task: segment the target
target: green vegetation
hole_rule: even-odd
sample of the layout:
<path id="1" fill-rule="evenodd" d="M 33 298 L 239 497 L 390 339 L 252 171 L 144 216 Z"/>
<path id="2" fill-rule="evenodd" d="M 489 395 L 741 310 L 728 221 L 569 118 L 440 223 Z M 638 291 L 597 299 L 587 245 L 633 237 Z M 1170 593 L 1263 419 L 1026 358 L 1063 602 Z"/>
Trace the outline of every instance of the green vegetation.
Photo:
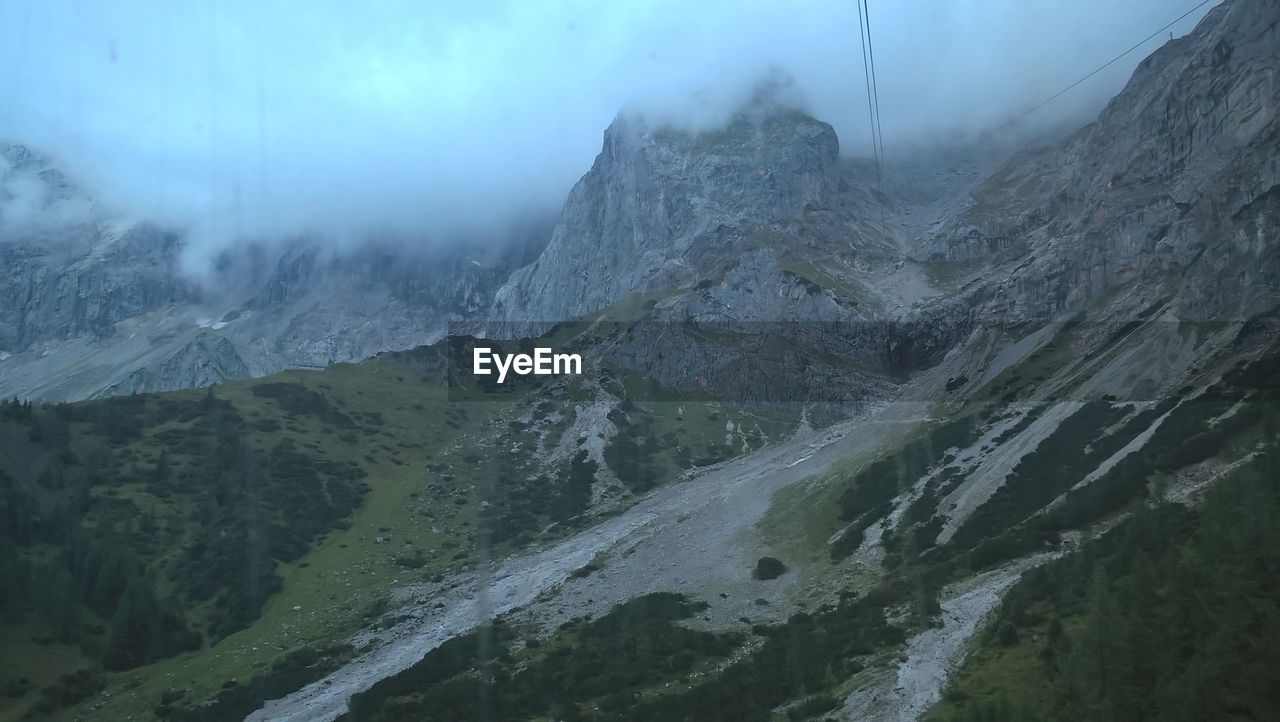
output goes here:
<path id="1" fill-rule="evenodd" d="M 199 719 L 234 717 L 298 682 L 315 678 L 345 659 L 344 643 L 356 630 L 393 624 L 395 611 L 386 604 L 391 588 L 463 570 L 481 548 L 490 556 L 553 540 L 625 505 L 626 497 L 603 509 L 590 506 L 600 468 L 585 450 L 586 431 L 574 431 L 578 413 L 596 394 L 584 385 L 568 385 L 554 399 L 518 390 L 498 400 L 451 403 L 441 383 L 445 370 L 442 348 L 431 347 L 314 372 L 292 372 L 200 390 L 51 406 L 9 403 L 0 408 L 0 642 L 15 654 L 0 661 L 0 721 L 30 714 L 68 719 L 88 711 L 113 717 Z M 795 422 L 667 394 L 664 401 L 628 403 L 613 415 L 626 430 L 607 445 L 605 463 L 637 494 L 697 465 L 713 463 L 787 433 Z M 653 295 L 606 310 L 600 318 L 648 312 Z M 588 331 L 575 327 L 551 331 L 571 339 Z M 624 392 L 627 381 L 610 374 L 604 381 Z"/>
<path id="2" fill-rule="evenodd" d="M 604 450 L 604 459 L 610 470 L 634 493 L 643 493 L 689 469 L 711 465 L 785 437 L 794 428 L 794 421 L 779 410 L 753 411 L 715 402 L 649 401 L 624 400 L 609 413 L 608 419 L 617 429 Z M 631 386 L 622 393 L 635 392 L 636 379 L 628 379 Z"/>
<path id="3" fill-rule="evenodd" d="M 857 473 L 846 485 L 846 489 L 838 500 L 841 519 L 850 524 L 831 547 L 832 558 L 841 559 L 854 552 L 862 543 L 865 531 L 870 525 L 887 514 L 894 498 L 914 485 L 940 460 L 949 449 L 964 449 L 977 439 L 980 427 L 978 419 L 972 414 L 966 414 L 946 422 L 930 427 L 920 436 L 906 443 L 894 452 L 871 463 Z"/>
<path id="4" fill-rule="evenodd" d="M 1086 316 L 1086 312 L 1080 312 L 1054 328 L 1052 337 L 1040 344 L 1017 363 L 1005 368 L 1002 372 L 982 386 L 977 396 L 979 400 L 1005 405 L 1026 397 L 1039 389 L 1039 385 L 1052 376 L 1064 377 L 1096 357 L 1096 353 L 1087 353 L 1076 347 L 1087 342 L 1077 333 Z M 1060 391 L 1052 398 L 1043 401 L 1063 400 L 1064 391 Z"/>
<path id="5" fill-rule="evenodd" d="M 1130 407 L 1099 400 L 1086 403 L 1067 418 L 1031 452 L 1023 457 L 988 501 L 977 509 L 958 529 L 951 542 L 964 549 L 987 539 L 993 529 L 1003 529 L 1019 523 L 1069 489 L 1144 430 L 1173 405 L 1171 401 L 1137 413 Z M 1114 429 L 1123 420 L 1123 426 Z"/>
<path id="6" fill-rule="evenodd" d="M 232 679 L 223 684 L 223 690 L 206 703 L 187 706 L 193 700 L 185 700 L 185 691 L 167 692 L 152 711 L 156 717 L 177 722 L 213 722 L 230 719 L 241 719 L 254 711 L 266 700 L 278 698 L 296 690 L 334 670 L 352 654 L 350 645 L 338 644 L 321 649 L 305 646 L 295 649 L 272 663 L 268 669 L 255 675 L 246 685 Z"/>
<path id="7" fill-rule="evenodd" d="M 779 252 L 778 262 L 784 273 L 792 276 L 805 287 L 812 296 L 829 289 L 841 303 L 852 308 L 861 308 L 869 310 L 879 310 L 880 305 L 870 293 L 855 282 L 838 277 L 830 273 L 812 261 L 799 260 Z M 784 253 L 788 248 L 783 244 L 777 249 Z"/>
<path id="8" fill-rule="evenodd" d="M 1013 518 L 1032 505 L 1017 498 L 1045 496 L 1033 483 L 1020 483 L 1012 488 L 1002 505 L 992 506 L 993 511 L 972 517 L 973 526 L 953 547 L 963 548 L 966 540 L 975 545 L 965 556 L 971 568 L 984 568 L 1057 542 L 1063 531 L 1078 529 L 1121 511 L 1137 500 L 1144 499 L 1154 478 L 1232 451 L 1233 447 L 1246 446 L 1260 431 L 1275 423 L 1278 412 L 1274 402 L 1280 389 L 1280 356 L 1272 354 L 1250 364 L 1238 366 L 1203 394 L 1193 399 L 1169 400 L 1133 417 L 1116 434 L 1116 438 L 1096 447 L 1103 452 L 1130 438 L 1167 409 L 1168 415 L 1140 449 L 1122 459 L 1089 485 L 1067 492 L 1061 502 L 1046 512 L 1036 514 L 1015 523 Z M 1068 489 L 1089 467 L 1070 461 L 1071 449 L 1080 445 L 1064 445 L 1059 452 L 1052 443 L 1047 453 L 1059 455 L 1053 465 L 1041 465 L 1032 478 L 1047 479 L 1047 485 Z M 1080 430 L 1068 432 L 1078 444 L 1085 443 Z M 1106 453 L 1089 453 L 1095 463 L 1106 457 Z M 1245 448 L 1235 448 L 1235 455 L 1245 453 Z"/>
<path id="9" fill-rule="evenodd" d="M 6 547 L 0 593 L 0 611 L 11 624 L 32 620 L 62 643 L 77 644 L 109 670 L 125 670 L 229 635 L 256 618 L 265 599 L 281 587 L 274 563 L 297 560 L 317 537 L 348 517 L 366 489 L 361 465 L 300 453 L 290 438 L 274 440 L 254 430 L 233 405 L 209 392 L 199 398 L 141 397 L 72 406 L 39 407 L 11 402 L 0 408 L 10 438 L 26 433 L 24 442 L 14 442 L 7 469 L 0 467 L 0 543 Z"/>
<path id="10" fill-rule="evenodd" d="M 820 694 L 862 669 L 866 658 L 902 643 L 905 631 L 885 621 L 883 609 L 899 601 L 904 589 L 884 588 L 862 597 L 845 595 L 838 604 L 813 614 L 797 614 L 782 625 L 753 627 L 753 633 L 764 641 L 754 653 L 710 676 L 690 674 L 726 657 L 745 641 L 742 635 L 691 630 L 677 623 L 706 607 L 672 594 L 651 594 L 617 606 L 599 620 L 580 619 L 565 624 L 551 639 L 514 652 L 510 642 L 517 635 L 502 622 L 449 641 L 429 653 L 413 667 L 352 698 L 349 720 L 470 720 L 543 718 L 589 720 L 770 720 L 772 708 L 800 695 L 819 695 L 793 708 L 790 717 L 832 709 L 831 697 Z"/>
<path id="11" fill-rule="evenodd" d="M 634 703 L 634 692 L 661 682 L 682 679 L 704 660 L 725 658 L 741 641 L 737 635 L 693 631 L 675 623 L 700 611 L 703 607 L 674 594 L 661 593 L 644 596 L 618 606 L 597 620 L 570 622 L 549 642 L 513 652 L 509 646 L 514 634 L 501 619 L 477 631 L 445 642 L 403 673 L 380 682 L 352 698 L 348 720 L 470 720 L 521 719 L 547 715 L 555 719 L 614 718 L 627 713 Z"/>
<path id="12" fill-rule="evenodd" d="M 334 669 L 354 653 L 346 644 L 354 631 L 386 629 L 399 621 L 390 592 L 408 582 L 438 582 L 476 562 L 558 539 L 690 469 L 724 460 L 788 434 L 796 421 L 782 413 L 658 395 L 651 401 L 634 377 L 612 370 L 589 383 L 559 385 L 555 400 L 515 389 L 498 402 L 449 403 L 435 350 L 390 355 L 370 362 L 191 391 L 54 406 L 0 404 L 0 646 L 0 721 L 28 717 L 205 720 L 235 718 Z M 652 594 L 539 638 L 499 620 L 427 654 L 420 663 L 352 700 L 352 719 L 805 719 L 833 710 L 865 664 L 885 662 L 908 635 L 936 619 L 938 589 L 958 576 L 1058 544 L 1064 532 L 1131 514 L 1115 534 L 1026 578 L 979 642 L 975 661 L 936 713 L 944 719 L 1060 718 L 1156 718 L 1179 705 L 1205 716 L 1270 716 L 1275 710 L 1252 664 L 1271 661 L 1248 636 L 1275 624 L 1273 537 L 1260 520 L 1275 512 L 1274 467 L 1274 447 L 1280 364 L 1273 355 L 1233 370 L 1206 394 L 1141 407 L 1094 400 L 1073 413 L 1011 472 L 1003 486 L 938 550 L 939 502 L 965 478 L 949 452 L 973 445 L 992 421 L 992 408 L 953 410 L 950 420 L 902 427 L 903 443 L 861 466 L 835 467 L 821 480 L 791 488 L 761 527 L 777 537 L 780 523 L 795 526 L 755 571 L 760 580 L 793 573 L 801 585 L 849 572 L 869 594 L 842 593 L 838 602 L 744 634 L 695 630 L 700 605 L 673 594 Z M 1170 478 L 1212 458 L 1252 460 L 1201 510 L 1144 506 Z M 1069 348 L 1069 328 L 988 390 L 1008 402 L 1035 384 Z M 866 530 L 923 479 L 919 494 L 883 538 L 883 568 L 854 570 L 840 562 L 862 543 Z M 1086 487 L 1072 487 L 1159 418 L 1149 442 Z M 1135 611 L 1149 607 L 1164 628 L 1183 624 L 1188 634 L 1152 642 L 1161 627 Z M 992 442 L 999 445 L 1027 428 L 1045 408 L 1037 406 Z M 590 420 L 606 412 L 617 433 L 602 442 Z M 606 567 L 603 554 L 573 573 L 585 577 Z M 825 572 L 813 563 L 838 529 Z M 625 400 L 611 409 L 596 404 L 598 390 Z M 615 333 L 618 325 L 551 333 Z M 1146 647 L 1157 651 L 1152 661 L 1133 660 Z M 1232 531 L 1231 514 L 1249 517 Z"/>
<path id="13" fill-rule="evenodd" d="M 655 458 L 659 453 L 677 443 L 676 432 L 668 432 L 666 438 L 660 439 L 653 430 L 654 422 L 650 417 L 638 413 L 634 403 L 627 401 L 610 411 L 608 418 L 615 425 L 616 435 L 605 448 L 604 458 L 611 471 L 632 491 L 642 493 L 652 488 L 668 473 Z"/>
<path id="14" fill-rule="evenodd" d="M 786 719 L 795 722 L 812 719 L 819 719 L 826 713 L 841 707 L 841 700 L 830 695 L 821 694 L 811 697 L 786 709 Z"/>
<path id="15" fill-rule="evenodd" d="M 236 677 L 236 695 L 257 697 L 291 665 L 288 655 L 330 649 L 368 621 L 361 616 L 374 600 L 408 572 L 428 577 L 469 562 L 475 544 L 475 505 L 453 503 L 477 492 L 461 479 L 431 479 L 426 456 L 447 459 L 456 437 L 488 422 L 493 406 L 450 407 L 436 377 L 423 378 L 408 359 L 332 367 L 324 372 L 294 372 L 202 390 L 52 406 L 6 403 L 0 409 L 0 642 L 7 652 L 0 661 L 0 719 L 71 715 L 70 705 L 89 704 L 111 717 L 142 719 L 159 707 L 173 716 L 218 694 Z M 442 492 L 440 500 L 422 493 L 428 484 Z"/>
<path id="16" fill-rule="evenodd" d="M 746 722 L 771 720 L 774 708 L 791 699 L 827 692 L 863 669 L 869 657 L 895 647 L 905 640 L 905 630 L 886 621 L 884 610 L 902 601 L 906 591 L 902 584 L 877 589 L 861 597 L 845 593 L 836 605 L 813 614 L 799 613 L 780 626 L 757 626 L 752 631 L 764 637 L 764 644 L 749 656 L 701 684 L 671 693 L 644 698 L 617 719 L 642 720 L 734 720 Z"/>
<path id="17" fill-rule="evenodd" d="M 1280 714 L 1280 701 L 1272 683 L 1280 623 L 1280 557 L 1275 520 L 1280 512 L 1277 442 L 1280 425 L 1280 361 L 1273 352 L 1250 364 L 1238 365 L 1200 397 L 1165 402 L 1126 423 L 1142 427 L 1159 413 L 1170 412 L 1146 444 L 1089 485 L 1066 495 L 1062 504 L 1006 530 L 990 529 L 991 537 L 966 555 L 969 566 L 982 567 L 1056 541 L 1058 533 L 1126 512 L 1117 526 L 1076 553 L 1029 572 L 1010 592 L 932 718 L 938 720 L 1128 720 L 1271 719 Z M 1211 458 L 1239 460 L 1233 471 L 1206 490 L 1203 503 L 1192 507 L 1159 501 L 1167 474 L 1189 470 Z M 1066 457 L 1040 468 L 1062 474 L 1074 466 Z M 999 523 L 998 515 L 986 518 L 987 526 Z"/>
<path id="18" fill-rule="evenodd" d="M 1271 450 L 1211 488 L 1201 506 L 1189 509 L 1175 504 L 1136 507 L 1132 518 L 1075 554 L 1032 571 L 1011 590 L 933 718 L 939 720 L 1145 720 L 1270 719 L 1280 718 L 1280 699 L 1274 684 L 1274 670 L 1280 667 L 1280 525 L 1279 457 Z"/>

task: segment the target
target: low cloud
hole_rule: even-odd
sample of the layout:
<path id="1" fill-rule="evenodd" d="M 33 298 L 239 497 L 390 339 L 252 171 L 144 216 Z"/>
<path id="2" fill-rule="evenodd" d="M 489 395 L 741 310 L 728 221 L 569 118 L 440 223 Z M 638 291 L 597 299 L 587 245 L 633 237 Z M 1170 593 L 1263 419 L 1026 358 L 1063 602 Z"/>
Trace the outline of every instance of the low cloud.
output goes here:
<path id="1" fill-rule="evenodd" d="M 8 152 L 0 152 L 0 239 L 9 236 L 38 237 L 42 242 L 51 242 L 55 239 L 65 239 L 66 234 L 56 233 L 61 229 L 92 222 L 95 210 L 91 199 L 81 193 L 68 192 L 57 179 L 52 182 L 40 174 L 48 169 L 46 165 L 20 164 L 10 159 Z"/>
<path id="2" fill-rule="evenodd" d="M 794 77 L 814 115 L 835 125 L 847 154 L 870 153 L 857 9 L 847 0 L 803 0 L 792 3 L 740 0 L 677 1 L 515 0 L 454 6 L 396 0 L 374 3 L 213 1 L 201 4 L 143 0 L 116 2 L 49 1 L 0 5 L 0 141 L 24 143 L 51 155 L 104 202 L 135 215 L 190 229 L 194 266 L 239 240 L 312 234 L 340 242 L 377 232 L 436 240 L 558 205 L 598 151 L 602 131 L 624 105 L 693 127 L 722 121 L 768 68 L 781 68 Z M 995 125 L 1066 86 L 1186 9 L 1167 0 L 1089 1 L 887 2 L 870 3 L 886 149 Z M 1031 123 L 1080 121 L 1094 114 L 1156 42 L 1134 54 L 1030 119 Z M 1191 29 L 1204 9 L 1172 28 L 1179 35 Z"/>

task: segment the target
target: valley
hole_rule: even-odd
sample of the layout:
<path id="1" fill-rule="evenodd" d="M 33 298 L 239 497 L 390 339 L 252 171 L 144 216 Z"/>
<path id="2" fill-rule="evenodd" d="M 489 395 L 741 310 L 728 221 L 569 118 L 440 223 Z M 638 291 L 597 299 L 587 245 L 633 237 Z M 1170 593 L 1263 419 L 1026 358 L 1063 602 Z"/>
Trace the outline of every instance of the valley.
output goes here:
<path id="1" fill-rule="evenodd" d="M 6 150 L 6 183 L 41 183 L 49 207 L 88 204 L 94 213 L 21 239 L 0 238 L 0 396 L 0 474 L 0 720 L 706 720 L 888 720 L 1271 719 L 1280 711 L 1270 680 L 1280 613 L 1276 552 L 1280 366 L 1280 114 L 1276 113 L 1280 7 L 1260 0 L 1227 0 L 1146 58 L 1091 124 L 1007 142 L 981 138 L 913 150 L 882 184 L 877 166 L 844 150 L 832 126 L 791 105 L 775 84 L 761 83 L 722 128 L 691 130 L 621 111 L 552 225 L 538 220 L 449 252 L 406 254 L 390 242 L 323 250 L 302 240 L 226 258 L 221 285 L 202 285 L 180 274 L 181 239 L 101 210 L 49 161 L 16 145 Z M 505 374 L 538 348 L 577 360 L 579 373 Z M 472 352 L 484 347 L 503 376 L 472 373 Z"/>

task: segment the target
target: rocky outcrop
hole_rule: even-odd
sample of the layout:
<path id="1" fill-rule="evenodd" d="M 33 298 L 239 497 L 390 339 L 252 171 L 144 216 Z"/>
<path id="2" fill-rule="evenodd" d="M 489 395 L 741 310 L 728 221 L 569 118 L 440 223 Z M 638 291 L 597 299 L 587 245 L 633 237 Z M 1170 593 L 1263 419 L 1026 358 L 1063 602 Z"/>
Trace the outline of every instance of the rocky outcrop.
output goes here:
<path id="1" fill-rule="evenodd" d="M 483 238 L 441 247 L 423 241 L 370 243 L 338 250 L 317 242 L 244 246 L 218 260 L 207 277 L 197 282 L 180 270 L 182 236 L 110 214 L 45 158 L 21 146 L 9 146 L 0 165 L 0 397 L 71 400 L 107 394 L 201 386 L 231 378 L 268 374 L 285 368 L 361 360 L 383 351 L 411 348 L 440 339 L 451 323 L 478 323 L 508 273 L 540 251 L 550 224 L 534 220 L 503 238 Z"/>
<path id="2" fill-rule="evenodd" d="M 1280 95 L 1280 5 L 1254 0 L 1236 0 L 1213 9 L 1191 35 L 1167 43 L 1142 62 L 1123 91 L 1110 102 L 1095 122 L 1057 144 L 1027 151 L 1007 163 L 975 191 L 968 206 L 940 231 L 915 246 L 916 257 L 941 261 L 980 260 L 1011 269 L 996 281 L 999 305 L 991 311 L 1012 318 L 1044 318 L 1081 305 L 1109 289 L 1138 280 L 1139 310 L 1165 295 L 1175 297 L 1174 310 L 1183 319 L 1247 318 L 1280 302 L 1280 261 L 1275 230 L 1280 211 L 1276 158 L 1280 151 L 1277 99 Z"/>
<path id="3" fill-rule="evenodd" d="M 285 252 L 257 295 L 224 316 L 225 331 L 254 344 L 255 352 L 282 366 L 321 366 L 336 362 L 362 359 L 383 351 L 406 349 L 433 342 L 445 334 L 450 325 L 482 318 L 495 293 L 525 251 L 522 245 L 495 249 L 481 244 L 428 251 L 409 251 L 389 245 L 366 245 L 339 253 L 314 245 L 299 245 Z"/>
<path id="4" fill-rule="evenodd" d="M 14 354 L 38 344 L 83 335 L 108 335 L 119 321 L 173 304 L 198 302 L 200 290 L 177 273 L 178 238 L 153 226 L 130 223 L 101 214 L 91 200 L 48 162 L 21 145 L 4 149 L 4 165 L 0 167 L 0 352 Z"/>
<path id="5" fill-rule="evenodd" d="M 682 287 L 722 273 L 753 247 L 781 240 L 794 247 L 816 249 L 829 256 L 846 256 L 866 266 L 894 257 L 896 248 L 882 222 L 874 195 L 839 158 L 839 144 L 831 126 L 761 97 L 744 109 L 722 130 L 701 133 L 654 126 L 641 118 L 623 114 L 605 132 L 603 147 L 592 168 L 571 191 L 547 248 L 533 265 L 517 271 L 497 294 L 492 315 L 496 334 L 503 322 L 555 322 L 575 318 L 618 301 L 630 293 Z"/>
<path id="6" fill-rule="evenodd" d="M 603 347 L 604 358 L 620 367 L 640 372 L 667 389 L 711 394 L 715 398 L 745 402 L 848 401 L 875 395 L 886 389 L 885 324 L 864 316 L 853 303 L 781 267 L 772 250 L 761 247 L 745 254 L 719 283 L 705 283 L 657 302 L 642 318 L 628 324 Z"/>
<path id="7" fill-rule="evenodd" d="M 664 388 L 742 401 L 857 401 L 879 395 L 887 386 L 890 341 L 885 309 L 899 301 L 874 282 L 895 271 L 901 242 L 889 229 L 892 212 L 864 163 L 841 158 L 832 127 L 777 102 L 763 90 L 720 131 L 694 132 L 655 125 L 625 113 L 607 129 L 601 154 L 570 194 L 548 246 L 534 263 L 516 272 L 497 294 L 486 333 L 495 337 L 536 336 L 553 325 L 617 305 L 605 314 L 610 323 L 624 321 L 599 351 L 608 362 L 656 380 Z"/>
<path id="8" fill-rule="evenodd" d="M 176 390 L 187 388 L 202 388 L 226 381 L 248 377 L 251 373 L 233 344 L 227 338 L 208 332 L 202 332 L 156 366 L 138 368 L 125 379 L 106 388 L 99 394 L 104 396 Z"/>

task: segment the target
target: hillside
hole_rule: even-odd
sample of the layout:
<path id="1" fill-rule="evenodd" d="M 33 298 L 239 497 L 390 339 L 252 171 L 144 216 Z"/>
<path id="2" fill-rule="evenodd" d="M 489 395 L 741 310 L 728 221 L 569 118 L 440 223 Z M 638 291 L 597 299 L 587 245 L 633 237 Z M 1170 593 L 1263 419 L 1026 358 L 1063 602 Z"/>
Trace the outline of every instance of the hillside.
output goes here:
<path id="1" fill-rule="evenodd" d="M 759 509 L 752 534 L 734 536 L 736 568 L 708 574 L 690 558 L 668 573 L 654 566 L 664 552 L 698 548 L 712 536 L 694 530 L 724 524 L 729 517 L 723 506 L 682 506 L 685 529 L 628 534 L 585 577 L 565 579 L 544 603 L 499 610 L 492 626 L 449 640 L 398 675 L 352 697 L 349 719 L 389 719 L 433 715 L 462 719 L 535 716 L 536 711 L 576 709 L 585 719 L 806 719 L 836 712 L 853 719 L 912 719 L 941 700 L 949 672 L 960 664 L 966 642 L 1008 588 L 1014 589 L 980 646 L 935 714 L 944 719 L 1000 714 L 1079 718 L 1080 707 L 1041 707 L 1039 667 L 1004 660 L 1042 650 L 1047 613 L 1023 611 L 1054 572 L 1079 580 L 1096 549 L 1119 545 L 1121 556 L 1136 553 L 1119 540 L 1134 532 L 1155 540 L 1163 527 L 1129 530 L 1199 515 L 1198 502 L 1207 494 L 1205 517 L 1228 519 L 1256 501 L 1263 506 L 1249 515 L 1263 525 L 1275 455 L 1277 349 L 1245 344 L 1221 355 L 1198 395 L 1134 401 L 1074 395 L 1040 397 L 1024 363 L 986 385 L 987 396 L 933 407 L 934 419 L 894 425 L 902 405 L 866 415 L 846 428 L 864 441 L 850 461 L 849 441 L 826 439 L 817 445 L 828 455 L 819 463 L 813 445 L 779 466 L 731 464 L 728 474 L 774 474 L 798 468 L 795 476 L 779 480 L 773 503 Z M 1240 675 L 1233 701 L 1199 698 L 1200 710 L 1223 704 L 1267 708 L 1266 656 L 1241 649 L 1237 640 L 1232 664 Z M 1261 578 L 1249 571 L 1247 603 L 1224 592 L 1222 604 L 1247 604 L 1259 625 L 1279 600 Z M 1191 542 L 1228 555 L 1216 545 L 1244 543 L 1269 564 L 1263 536 L 1241 536 L 1218 525 Z M 755 554 L 781 559 L 785 571 L 777 581 L 753 578 Z M 1226 649 L 1198 647 L 1181 653 L 1182 665 L 1217 665 Z M 1195 594 L 1199 577 L 1178 574 L 1161 593 L 1161 600 Z M 657 611 L 658 598 L 624 599 L 644 589 L 680 593 L 678 611 Z M 1121 557 L 1107 569 L 1122 582 L 1145 564 Z M 725 484 L 721 504 L 748 506 L 755 484 L 738 493 Z M 628 632 L 605 632 L 618 616 L 652 644 L 628 642 Z M 1070 704 L 1125 704 L 1115 691 Z M 1059 558 L 1063 560 L 1017 585 L 1019 573 Z M 1117 641 L 1131 656 L 1151 648 L 1151 643 Z M 1081 611 L 1069 607 L 1059 613 L 1071 631 Z M 265 718 L 305 718 L 269 706 Z M 1078 675 L 1100 674 L 1077 656 Z M 1236 366 L 1240 351 L 1259 360 Z M 1006 617 L 1016 627 L 999 642 Z M 1250 557 L 1231 556 L 1232 563 L 1251 567 Z M 592 664 L 595 655 L 622 661 Z M 644 585 L 622 582 L 641 573 Z M 464 701 L 487 699 L 485 710 Z M 580 612 L 553 612 L 566 604 Z M 1146 607 L 1122 607 L 1137 616 Z M 522 571 L 512 564 L 497 575 Z M 964 500 L 986 494 L 974 507 Z M 1048 380 L 1075 376 L 1070 369 Z"/>
<path id="2" fill-rule="evenodd" d="M 3 718 L 126 709 L 133 714 L 176 715 L 220 691 L 225 695 L 213 718 L 239 714 L 352 656 L 349 635 L 403 619 L 388 596 L 407 583 L 441 584 L 507 552 L 545 544 L 632 504 L 636 495 L 682 473 L 782 438 L 795 423 L 784 415 L 746 415 L 717 402 L 640 399 L 611 414 L 628 432 L 607 445 L 586 444 L 585 430 L 598 420 L 583 418 L 607 392 L 583 385 L 567 389 L 567 400 L 545 399 L 527 391 L 496 401 L 450 401 L 440 346 L 317 371 L 297 371 L 205 389 L 50 406 L 6 401 L 0 418 L 5 454 L 0 460 L 4 552 L 3 633 L 8 650 L 23 650 L 0 666 Z M 109 704 L 98 693 L 116 690 Z M 188 678 L 175 688 L 170 675 Z"/>
<path id="3" fill-rule="evenodd" d="M 1194 33 L 1155 52 L 1095 123 L 1061 141 L 1015 155 L 916 237 L 878 236 L 905 255 L 896 270 L 836 254 L 823 221 L 755 193 L 740 158 L 768 157 L 753 145 L 768 137 L 794 144 L 796 189 L 822 196 L 841 172 L 804 146 L 824 137 L 821 124 L 796 116 L 742 116 L 744 130 L 711 137 L 695 168 L 740 181 L 731 204 L 709 190 L 669 190 L 702 177 L 685 173 L 679 150 L 698 142 L 618 122 L 594 168 L 579 184 L 544 256 L 500 290 L 497 332 L 582 313 L 629 290 L 668 286 L 636 332 L 642 341 L 609 349 L 628 366 L 672 384 L 708 368 L 692 385 L 742 400 L 775 390 L 812 405 L 843 403 L 854 416 L 811 440 L 735 461 L 705 475 L 690 494 L 657 492 L 639 508 L 680 519 L 674 526 L 626 513 L 599 533 L 623 535 L 596 552 L 600 568 L 496 608 L 490 625 L 435 634 L 407 624 L 386 655 L 368 655 L 328 678 L 338 691 L 314 685 L 262 709 L 260 719 L 351 718 L 577 715 L 587 719 L 916 719 L 935 709 L 938 718 L 1145 717 L 1177 705 L 1150 683 L 1157 672 L 1196 684 L 1187 711 L 1269 710 L 1265 655 L 1241 649 L 1241 627 L 1214 628 L 1229 606 L 1190 626 L 1207 644 L 1171 648 L 1140 677 L 1084 695 L 1070 691 L 1108 678 L 1108 669 L 1077 653 L 1069 669 L 1012 667 L 992 639 L 1017 655 L 1043 649 L 1032 605 L 1047 573 L 1073 585 L 1096 554 L 1113 555 L 1098 585 L 1134 590 L 1131 534 L 1149 535 L 1206 498 L 1204 515 L 1242 513 L 1241 504 L 1265 502 L 1274 452 L 1275 280 L 1273 187 L 1276 8 L 1266 3 L 1232 2 L 1211 11 Z M 766 381 L 731 385 L 746 357 L 725 350 L 767 348 L 769 340 L 857 362 L 836 385 L 810 384 L 786 356 L 752 355 Z M 1250 582 L 1243 625 L 1269 623 L 1275 590 Z M 495 592 L 551 570 L 548 559 L 500 565 Z M 836 233 L 856 249 L 877 231 L 865 205 Z M 1189 595 L 1208 572 L 1194 566 L 1157 591 L 1163 600 Z M 579 220 L 614 217 L 624 238 L 597 243 Z M 1062 601 L 1056 610 L 1068 632 L 1100 613 Z M 629 619 L 654 645 L 632 645 L 623 633 L 601 635 L 619 618 Z M 1207 522 L 1192 544 L 1221 550 L 1227 529 Z M 1113 641 L 1120 661 L 1154 645 L 1149 637 Z M 1216 688 L 1205 670 L 1230 664 L 1236 683 Z M 1270 562 L 1260 546 L 1232 562 L 1258 569 Z M 622 655 L 625 663 L 576 665 L 578 651 L 586 660 Z M 1013 594 L 992 628 L 986 618 L 1011 588 Z M 562 552 L 602 548 L 585 537 Z M 677 642 L 691 629 L 714 634 Z"/>

